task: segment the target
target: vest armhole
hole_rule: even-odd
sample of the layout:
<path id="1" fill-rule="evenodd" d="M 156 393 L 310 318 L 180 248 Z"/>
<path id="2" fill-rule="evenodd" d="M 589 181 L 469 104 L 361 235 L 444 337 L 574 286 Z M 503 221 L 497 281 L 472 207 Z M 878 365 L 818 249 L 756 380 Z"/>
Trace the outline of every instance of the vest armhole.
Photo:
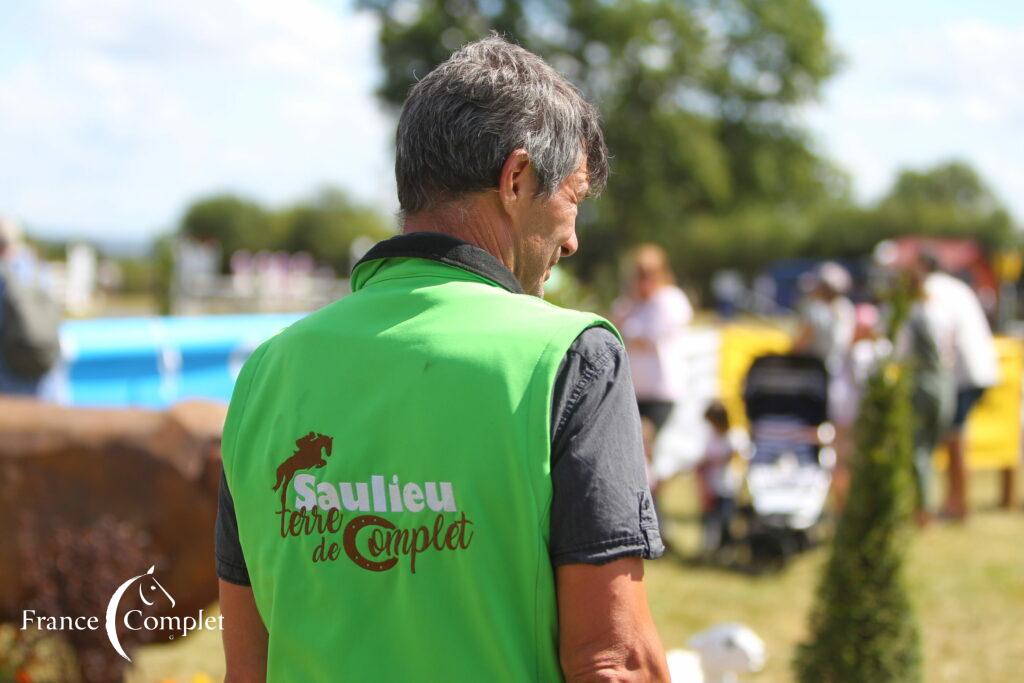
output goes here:
<path id="1" fill-rule="evenodd" d="M 256 349 L 243 366 L 236 381 L 235 389 L 229 407 L 222 434 L 221 445 L 221 461 L 226 477 L 230 480 L 230 468 L 228 464 L 234 460 L 233 454 L 241 424 L 244 420 L 246 408 L 251 388 L 257 374 L 258 369 L 273 338 Z"/>

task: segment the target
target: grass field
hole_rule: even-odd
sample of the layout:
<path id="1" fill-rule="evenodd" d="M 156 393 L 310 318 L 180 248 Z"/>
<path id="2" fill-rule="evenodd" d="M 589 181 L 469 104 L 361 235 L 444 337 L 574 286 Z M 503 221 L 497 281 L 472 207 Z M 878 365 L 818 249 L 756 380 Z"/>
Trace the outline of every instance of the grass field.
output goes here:
<path id="1" fill-rule="evenodd" d="M 925 682 L 930 683 L 1009 683 L 1023 678 L 1024 646 L 1021 616 L 1024 612 L 1024 511 L 993 510 L 998 481 L 994 473 L 977 473 L 972 480 L 972 495 L 977 511 L 964 525 L 936 524 L 917 535 L 908 553 L 908 582 L 921 627 L 925 653 Z M 789 663 L 795 646 L 804 636 L 807 615 L 827 548 L 821 548 L 797 558 L 783 573 L 756 577 L 669 561 L 649 562 L 648 579 L 651 606 L 666 648 L 683 647 L 690 635 L 721 621 L 742 621 L 766 640 L 768 660 L 765 670 L 748 678 L 759 683 L 784 683 L 792 680 Z M 691 481 L 679 480 L 665 498 L 679 502 L 665 511 L 671 538 L 695 548 L 697 541 Z"/>
<path id="2" fill-rule="evenodd" d="M 1009 683 L 1024 678 L 1024 550 L 1024 512 L 995 510 L 997 480 L 993 474 L 979 473 L 971 480 L 976 512 L 965 525 L 937 524 L 917 536 L 909 552 L 908 578 L 924 636 L 926 683 Z M 783 573 L 755 577 L 689 564 L 668 558 L 649 563 L 647 575 L 651 606 L 666 648 L 683 647 L 690 635 L 721 621 L 741 621 L 754 629 L 767 643 L 768 660 L 765 671 L 744 678 L 754 683 L 783 683 L 791 681 L 790 660 L 795 645 L 801 640 L 819 569 L 828 551 L 823 548 L 798 557 Z M 223 660 L 218 633 L 201 632 L 179 643 L 148 647 L 140 653 L 128 683 L 153 683 L 170 680 L 180 683 L 206 683 L 223 677 Z M 671 538 L 681 546 L 695 547 L 697 535 L 692 481 L 684 478 L 672 483 L 666 493 L 666 517 Z"/>

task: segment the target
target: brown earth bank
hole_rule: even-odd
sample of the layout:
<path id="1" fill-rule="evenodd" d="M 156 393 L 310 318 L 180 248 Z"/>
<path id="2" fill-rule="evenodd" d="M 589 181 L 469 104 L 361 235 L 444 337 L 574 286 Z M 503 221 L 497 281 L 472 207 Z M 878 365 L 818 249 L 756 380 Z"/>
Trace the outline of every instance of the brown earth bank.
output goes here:
<path id="1" fill-rule="evenodd" d="M 0 398 L 0 622 L 21 624 L 26 610 L 52 616 L 98 616 L 101 623 L 112 595 L 121 583 L 155 566 L 154 577 L 174 600 L 156 600 L 145 612 L 155 616 L 193 616 L 216 599 L 217 583 L 214 569 L 213 534 L 220 469 L 220 438 L 226 407 L 218 403 L 193 401 L 179 404 L 167 410 L 71 408 L 24 399 Z M 117 680 L 120 666 L 103 629 L 66 633 L 79 652 L 85 680 Z M 134 643 L 170 638 L 171 633 L 131 632 L 121 628 L 129 654 Z"/>

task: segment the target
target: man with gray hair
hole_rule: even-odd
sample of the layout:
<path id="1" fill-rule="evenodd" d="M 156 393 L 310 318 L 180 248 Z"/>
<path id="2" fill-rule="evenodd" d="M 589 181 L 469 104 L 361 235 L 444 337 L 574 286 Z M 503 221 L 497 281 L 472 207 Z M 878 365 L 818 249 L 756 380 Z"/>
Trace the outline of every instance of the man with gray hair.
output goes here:
<path id="1" fill-rule="evenodd" d="M 574 225 L 579 204 L 605 184 L 609 161 L 596 110 L 568 82 L 537 56 L 494 35 L 461 48 L 412 88 L 401 112 L 397 136 L 396 172 L 403 233 L 372 248 L 352 271 L 352 294 L 297 323 L 257 349 L 239 375 L 224 431 L 221 494 L 216 540 L 228 681 L 442 680 L 447 681 L 668 680 L 665 658 L 646 601 L 643 560 L 664 552 L 645 475 L 640 423 L 622 342 L 610 323 L 596 315 L 558 308 L 540 299 L 553 265 L 579 248 Z"/>

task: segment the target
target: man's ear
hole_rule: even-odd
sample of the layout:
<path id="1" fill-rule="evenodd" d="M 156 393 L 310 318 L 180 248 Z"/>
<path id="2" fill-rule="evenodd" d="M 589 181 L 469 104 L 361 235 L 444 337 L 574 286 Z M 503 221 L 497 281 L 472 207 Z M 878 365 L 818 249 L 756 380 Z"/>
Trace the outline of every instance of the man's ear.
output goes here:
<path id="1" fill-rule="evenodd" d="M 523 199 L 533 198 L 536 188 L 536 178 L 526 150 L 520 148 L 515 150 L 508 156 L 503 165 L 500 173 L 498 185 L 498 194 L 501 203 L 507 213 L 513 214 Z"/>

